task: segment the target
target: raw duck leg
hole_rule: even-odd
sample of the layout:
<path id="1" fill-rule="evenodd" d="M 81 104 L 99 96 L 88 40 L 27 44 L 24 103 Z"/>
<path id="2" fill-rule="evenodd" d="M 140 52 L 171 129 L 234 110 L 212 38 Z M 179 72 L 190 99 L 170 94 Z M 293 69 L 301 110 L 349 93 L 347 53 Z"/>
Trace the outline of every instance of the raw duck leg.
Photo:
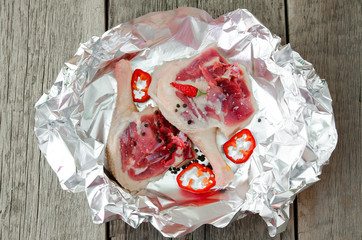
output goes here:
<path id="1" fill-rule="evenodd" d="M 112 120 L 106 148 L 107 159 L 110 171 L 119 183 L 125 188 L 131 191 L 138 191 L 146 187 L 149 182 L 161 178 L 167 169 L 172 166 L 175 167 L 195 158 L 192 144 L 185 134 L 181 132 L 168 122 L 157 108 L 149 107 L 141 112 L 138 111 L 134 104 L 131 91 L 131 84 L 132 70 L 128 61 L 122 60 L 115 65 L 114 74 L 117 81 L 117 99 L 116 106 Z"/>
<path id="2" fill-rule="evenodd" d="M 219 130 L 228 138 L 237 131 L 243 128 L 249 123 L 257 108 L 255 101 L 251 93 L 251 87 L 249 79 L 245 73 L 245 69 L 240 65 L 236 64 L 229 64 L 218 52 L 214 47 L 207 49 L 199 55 L 193 58 L 177 60 L 165 63 L 162 66 L 156 67 L 152 75 L 152 81 L 149 91 L 150 96 L 158 105 L 161 111 L 167 120 L 183 132 L 186 133 L 196 146 L 198 146 L 208 159 L 213 167 L 216 179 L 216 185 L 220 187 L 225 186 L 233 180 L 233 174 L 223 158 L 216 143 L 216 132 Z M 172 86 L 171 83 L 187 85 L 192 85 L 201 91 L 208 94 L 195 97 L 188 97 L 181 91 Z"/>

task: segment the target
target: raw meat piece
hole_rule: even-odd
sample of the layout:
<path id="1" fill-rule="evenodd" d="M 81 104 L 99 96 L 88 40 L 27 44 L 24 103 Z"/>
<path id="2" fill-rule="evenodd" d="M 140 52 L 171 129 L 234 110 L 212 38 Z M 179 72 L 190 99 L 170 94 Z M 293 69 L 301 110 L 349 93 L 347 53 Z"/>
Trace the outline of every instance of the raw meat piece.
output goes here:
<path id="1" fill-rule="evenodd" d="M 118 182 L 125 188 L 131 191 L 137 191 L 145 188 L 150 181 L 159 179 L 170 166 L 176 167 L 188 160 L 194 159 L 195 155 L 192 144 L 185 134 L 181 132 L 169 123 L 162 115 L 158 108 L 149 107 L 139 113 L 136 108 L 132 99 L 131 84 L 132 69 L 128 61 L 122 60 L 115 64 L 114 75 L 117 80 L 117 100 L 108 138 L 106 149 L 108 164 L 111 172 Z"/>
<path id="2" fill-rule="evenodd" d="M 253 97 L 250 91 L 251 90 L 250 81 L 245 72 L 244 68 L 238 64 L 230 64 L 219 54 L 215 48 L 211 47 L 206 50 L 198 56 L 188 59 L 184 59 L 168 62 L 156 68 L 152 75 L 152 81 L 149 91 L 150 95 L 158 105 L 161 111 L 167 120 L 187 135 L 193 142 L 206 156 L 212 165 L 216 178 L 216 186 L 224 186 L 233 180 L 233 174 L 228 166 L 225 162 L 219 149 L 216 143 L 216 134 L 219 129 L 227 138 L 248 124 L 257 108 Z M 180 84 L 191 85 L 203 92 L 208 94 L 192 98 L 188 97 L 183 93 L 171 85 L 172 81 Z"/>

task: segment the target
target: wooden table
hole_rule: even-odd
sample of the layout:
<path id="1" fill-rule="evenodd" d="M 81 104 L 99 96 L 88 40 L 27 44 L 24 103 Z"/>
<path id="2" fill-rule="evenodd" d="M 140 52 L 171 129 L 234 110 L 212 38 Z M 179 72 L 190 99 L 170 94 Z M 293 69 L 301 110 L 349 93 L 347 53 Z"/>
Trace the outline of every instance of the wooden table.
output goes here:
<path id="1" fill-rule="evenodd" d="M 362 69 L 361 52 L 362 30 L 361 1 L 355 0 L 344 1 L 336 0 L 222 0 L 149 0 L 68 0 L 64 1 L 26 0 L 3 0 L 0 4 L 1 43 L 0 56 L 0 95 L 1 99 L 0 110 L 1 195 L 0 216 L 1 239 L 163 239 L 162 235 L 149 224 L 144 224 L 136 231 L 121 221 L 98 225 L 92 224 L 89 208 L 84 194 L 71 194 L 61 190 L 55 175 L 39 152 L 34 135 L 34 105 L 41 94 L 50 88 L 64 61 L 72 57 L 80 42 L 84 42 L 94 35 L 101 35 L 106 29 L 149 12 L 173 9 L 182 6 L 198 7 L 207 11 L 215 17 L 238 8 L 247 8 L 286 43 L 290 42 L 293 48 L 314 65 L 321 77 L 327 80 L 331 92 L 339 138 L 337 149 L 333 154 L 329 165 L 324 167 L 321 181 L 299 194 L 291 210 L 292 217 L 286 231 L 274 239 L 362 239 L 362 204 L 361 109 L 361 83 Z M 269 239 L 266 226 L 259 216 L 249 216 L 244 219 L 233 223 L 224 229 L 220 229 L 207 225 L 181 239 Z"/>

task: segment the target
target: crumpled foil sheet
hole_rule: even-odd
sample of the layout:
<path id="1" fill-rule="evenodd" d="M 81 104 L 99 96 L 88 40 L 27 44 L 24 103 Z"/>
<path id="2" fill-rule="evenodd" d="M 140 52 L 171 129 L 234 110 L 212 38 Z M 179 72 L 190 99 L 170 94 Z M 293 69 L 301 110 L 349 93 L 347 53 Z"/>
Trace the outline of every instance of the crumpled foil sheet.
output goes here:
<path id="1" fill-rule="evenodd" d="M 281 46 L 279 37 L 275 36 L 250 13 L 246 10 L 239 9 L 214 19 L 204 11 L 192 8 L 181 8 L 171 11 L 152 13 L 115 27 L 99 37 L 94 37 L 80 46 L 74 58 L 65 63 L 49 93 L 42 96 L 36 104 L 35 131 L 41 151 L 58 177 L 63 189 L 73 192 L 85 191 L 95 224 L 114 219 L 122 219 L 133 227 L 137 227 L 143 222 L 148 221 L 166 237 L 177 237 L 193 231 L 204 224 L 211 224 L 217 227 L 225 227 L 233 220 L 243 218 L 249 212 L 259 214 L 267 223 L 270 235 L 274 236 L 285 229 L 289 218 L 289 207 L 297 193 L 319 180 L 322 166 L 326 164 L 337 143 L 337 137 L 330 95 L 326 82 L 317 75 L 311 63 L 306 61 L 288 45 Z M 149 184 L 147 188 L 134 197 L 110 179 L 105 158 L 105 145 L 116 100 L 116 83 L 112 69 L 115 62 L 122 58 L 130 59 L 133 69 L 139 68 L 151 73 L 155 66 L 171 60 L 194 56 L 211 44 L 216 44 L 222 54 L 231 62 L 238 62 L 247 67 L 252 83 L 252 91 L 257 102 L 259 110 L 247 127 L 254 135 L 257 145 L 251 158 L 245 164 L 231 166 L 235 173 L 235 180 L 226 190 L 200 197 L 179 191 L 174 175 L 168 171 L 161 180 Z"/>

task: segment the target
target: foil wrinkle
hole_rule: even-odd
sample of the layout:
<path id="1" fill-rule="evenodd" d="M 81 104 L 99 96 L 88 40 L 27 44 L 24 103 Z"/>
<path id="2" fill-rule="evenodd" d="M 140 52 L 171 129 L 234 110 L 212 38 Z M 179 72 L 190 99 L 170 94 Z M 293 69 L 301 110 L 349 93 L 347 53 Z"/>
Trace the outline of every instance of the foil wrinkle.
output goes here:
<path id="1" fill-rule="evenodd" d="M 319 180 L 323 165 L 327 164 L 337 142 L 337 138 L 331 98 L 326 81 L 318 76 L 312 64 L 306 61 L 288 45 L 281 46 L 279 37 L 274 35 L 247 10 L 239 9 L 214 19 L 205 11 L 193 8 L 179 8 L 171 11 L 151 13 L 115 27 L 98 37 L 92 37 L 88 42 L 81 44 L 74 57 L 65 63 L 49 92 L 43 95 L 36 104 L 35 131 L 39 147 L 57 176 L 63 189 L 73 192 L 85 192 L 91 211 L 94 224 L 120 218 L 136 229 L 142 222 L 148 221 L 166 237 L 178 237 L 191 232 L 204 224 L 211 224 L 217 227 L 225 227 L 232 221 L 243 218 L 249 213 L 259 214 L 267 224 L 271 237 L 286 229 L 289 218 L 290 205 L 298 193 Z M 251 130 L 256 140 L 256 147 L 248 162 L 232 167 L 235 172 L 235 179 L 227 189 L 209 195 L 201 200 L 193 194 L 188 195 L 179 191 L 175 178 L 169 171 L 160 180 L 151 183 L 137 195 L 132 195 L 113 182 L 109 175 L 105 152 L 105 146 L 115 105 L 117 85 L 113 73 L 113 65 L 120 59 L 129 59 L 133 69 L 139 68 L 150 73 L 155 67 L 167 61 L 195 56 L 210 45 L 215 45 L 228 61 L 244 64 L 251 79 L 252 89 L 259 110 L 247 127 Z M 145 104 L 137 104 L 138 109 L 142 110 L 147 104 L 155 105 L 152 100 Z M 219 144 L 227 140 L 218 135 Z"/>

